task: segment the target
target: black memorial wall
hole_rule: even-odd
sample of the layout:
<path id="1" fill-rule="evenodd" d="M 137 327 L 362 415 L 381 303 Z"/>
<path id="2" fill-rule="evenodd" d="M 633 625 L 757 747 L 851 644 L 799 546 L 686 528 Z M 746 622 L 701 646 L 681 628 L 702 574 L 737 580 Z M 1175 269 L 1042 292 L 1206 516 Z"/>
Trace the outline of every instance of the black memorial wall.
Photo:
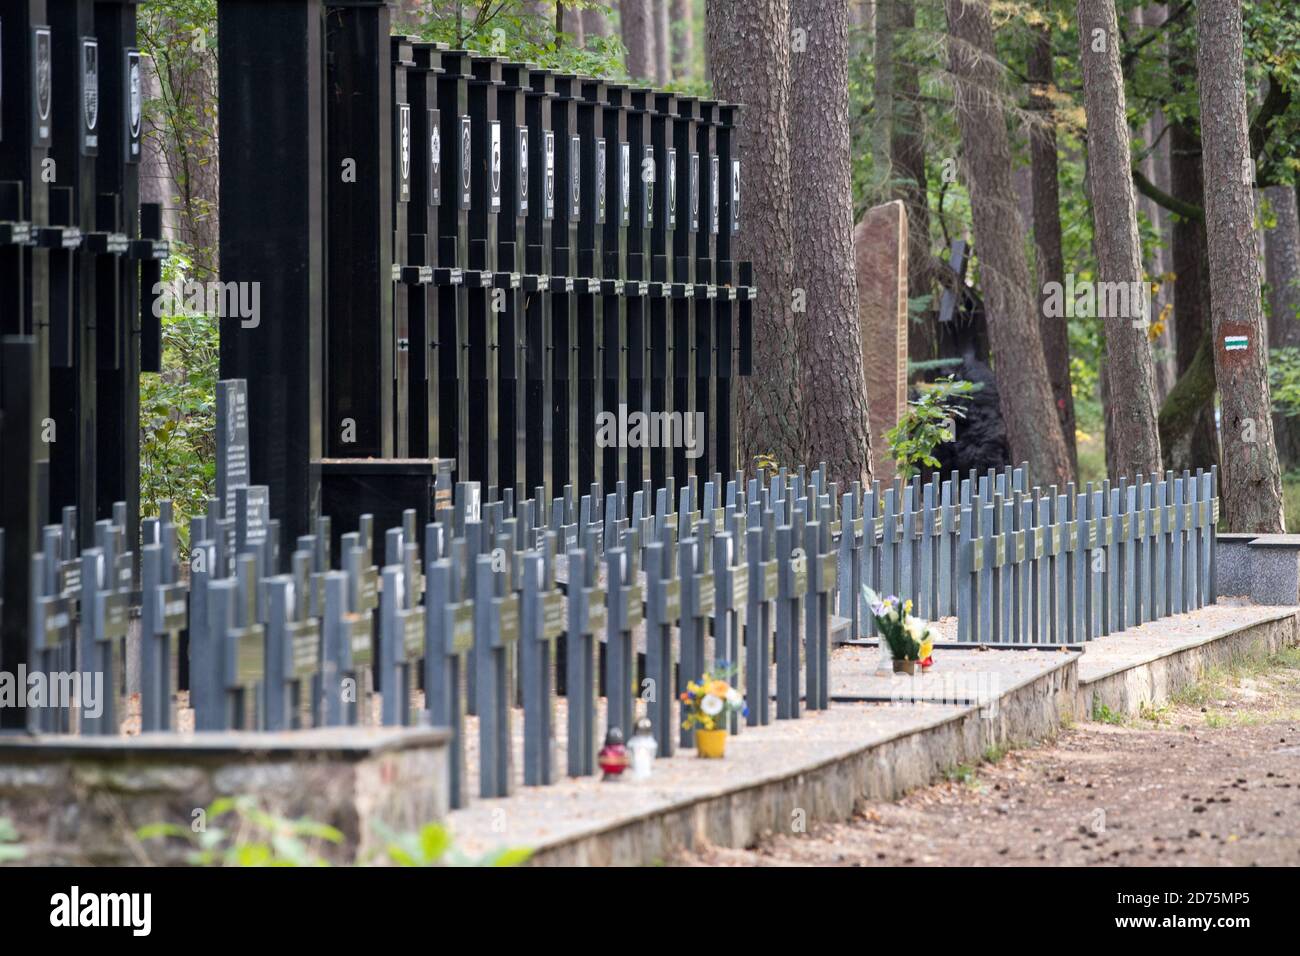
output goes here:
<path id="1" fill-rule="evenodd" d="M 136 0 L 6 0 L 0 7 L 0 337 L 0 521 L 4 544 L 0 617 L 0 669 L 12 669 L 28 656 L 32 554 L 40 550 L 43 525 L 61 523 L 71 552 L 94 541 L 96 522 L 110 518 L 114 502 L 125 502 L 126 534 L 135 541 L 139 533 L 139 381 L 141 372 L 160 370 L 160 324 L 152 306 L 168 244 L 162 241 L 159 206 L 140 203 L 138 182 L 143 126 L 142 59 L 136 44 Z M 0 708 L 0 728 L 23 723 L 21 708 Z"/>
<path id="2" fill-rule="evenodd" d="M 355 515 L 413 507 L 424 522 L 447 479 L 480 482 L 485 499 L 561 494 L 565 487 L 663 486 L 734 469 L 733 378 L 748 371 L 750 288 L 745 264 L 731 261 L 740 173 L 734 106 L 579 76 L 394 35 L 385 0 L 218 0 L 218 34 L 240 42 L 219 44 L 220 283 L 257 288 L 258 316 L 221 315 L 220 377 L 247 381 L 250 482 L 269 487 L 284 549 L 328 513 L 338 529 L 355 526 Z M 0 418 L 5 455 L 0 502 L 5 551 L 2 659 L 16 660 L 26 645 L 30 563 L 43 527 L 77 508 L 73 527 L 86 543 L 117 501 L 126 502 L 126 542 L 139 554 L 139 375 L 160 368 L 161 338 L 154 291 L 166 253 L 159 208 L 139 202 L 143 92 L 134 0 L 7 0 L 0 8 Z M 640 422 L 646 411 L 675 420 Z"/>
<path id="3" fill-rule="evenodd" d="M 222 278 L 247 280 L 227 266 L 292 275 L 260 298 L 269 323 L 287 326 L 278 333 L 223 324 L 222 378 L 247 378 L 253 410 L 290 404 L 283 428 L 250 428 L 254 483 L 270 485 L 286 547 L 327 511 L 341 529 L 392 504 L 430 514 L 438 472 L 481 484 L 486 499 L 601 485 L 659 486 L 736 467 L 733 382 L 750 369 L 751 269 L 730 257 L 739 228 L 740 160 L 736 150 L 737 106 L 562 73 L 390 34 L 390 6 L 379 0 L 221 0 L 222 30 L 260 36 L 255 48 L 221 45 L 222 68 L 292 76 L 276 98 L 256 83 L 231 83 L 221 100 L 223 182 L 240 212 L 232 223 L 223 207 Z M 228 180 L 226 160 L 267 134 L 293 145 L 287 162 L 238 162 L 239 179 Z M 274 231 L 295 233 L 284 244 L 268 244 L 258 207 L 271 196 L 298 209 Z M 677 434 L 664 436 L 660 418 L 629 429 L 644 412 L 673 415 Z M 282 38 L 293 54 L 259 63 Z M 602 412 L 612 416 L 613 430 L 601 435 Z"/>

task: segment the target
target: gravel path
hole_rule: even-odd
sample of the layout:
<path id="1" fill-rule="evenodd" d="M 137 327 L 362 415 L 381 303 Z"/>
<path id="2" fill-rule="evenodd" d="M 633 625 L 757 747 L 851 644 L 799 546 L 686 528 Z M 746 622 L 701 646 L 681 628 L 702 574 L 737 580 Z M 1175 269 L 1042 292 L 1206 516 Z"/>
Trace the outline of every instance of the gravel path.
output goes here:
<path id="1" fill-rule="evenodd" d="M 1300 865 L 1300 650 L 1290 649 L 1271 659 L 1214 672 L 1166 706 L 1129 720 L 1089 722 L 1068 729 L 1055 741 L 1036 748 L 989 755 L 978 767 L 953 768 L 948 781 L 913 792 L 898 802 L 865 804 L 853 821 L 813 827 L 809 833 L 776 835 L 745 851 L 715 848 L 677 858 L 678 865 Z"/>

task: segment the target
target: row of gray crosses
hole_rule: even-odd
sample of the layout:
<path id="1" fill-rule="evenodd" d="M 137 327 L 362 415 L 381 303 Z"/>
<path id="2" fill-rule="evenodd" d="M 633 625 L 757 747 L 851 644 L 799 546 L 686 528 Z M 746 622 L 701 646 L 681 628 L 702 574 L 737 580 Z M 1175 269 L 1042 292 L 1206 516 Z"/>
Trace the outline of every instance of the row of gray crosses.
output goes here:
<path id="1" fill-rule="evenodd" d="M 216 498 L 190 524 L 189 582 L 184 581 L 170 503 L 143 523 L 139 588 L 123 541 L 124 505 L 96 526 L 96 545 L 77 556 L 74 509 L 45 531 L 33 574 L 35 617 L 32 660 L 48 672 L 99 671 L 112 691 L 97 718 L 53 705 L 29 709 L 33 730 L 117 734 L 122 718 L 123 651 L 130 607 L 139 606 L 141 727 L 148 732 L 175 728 L 175 691 L 187 680 L 197 730 L 284 729 L 372 722 L 371 692 L 381 694 L 380 723 L 394 725 L 425 721 L 452 729 L 449 785 L 455 807 L 465 802 L 465 713 L 478 717 L 480 796 L 505 796 L 512 788 L 511 711 L 523 708 L 525 785 L 549 784 L 557 777 L 555 697 L 567 697 L 566 771 L 575 777 L 595 773 L 600 695 L 606 697 L 607 727 L 631 728 L 640 701 L 664 756 L 691 742 L 674 721 L 675 693 L 709 666 L 729 661 L 748 697 L 750 726 L 830 706 L 830 645 L 866 639 L 874 630 L 861 598 L 862 585 L 912 598 L 924 618 L 958 615 L 958 640 L 1049 644 L 1078 642 L 1215 601 L 1213 528 L 1218 514 L 1214 472 L 1075 488 L 1027 490 L 1024 467 L 985 474 L 838 490 L 820 468 L 704 482 L 603 494 L 599 484 L 578 499 L 570 486 L 546 508 L 543 489 L 521 503 L 507 488 L 497 501 L 482 503 L 477 485 L 463 483 L 420 534 L 413 509 L 384 537 L 382 568 L 374 564 L 373 520 L 340 537 L 336 566 L 328 517 L 283 561 L 265 487 L 237 487 L 229 517 Z M 425 713 L 413 711 L 422 690 Z"/>

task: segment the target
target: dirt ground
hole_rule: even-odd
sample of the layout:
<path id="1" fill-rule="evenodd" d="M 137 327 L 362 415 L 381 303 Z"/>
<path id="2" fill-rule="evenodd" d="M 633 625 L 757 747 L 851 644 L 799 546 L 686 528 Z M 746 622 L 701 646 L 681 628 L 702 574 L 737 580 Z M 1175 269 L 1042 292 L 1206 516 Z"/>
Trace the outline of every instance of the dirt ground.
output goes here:
<path id="1" fill-rule="evenodd" d="M 812 824 L 806 834 L 774 834 L 748 850 L 710 848 L 675 859 L 677 865 L 733 866 L 868 865 L 1300 865 L 1300 650 L 1290 649 L 1276 656 L 1213 672 L 1165 706 L 1125 720 L 1103 711 L 1090 722 L 1069 727 L 1053 742 L 1003 753 L 989 752 L 978 766 L 951 768 L 945 781 L 911 793 L 896 802 L 871 802 L 846 824 Z"/>

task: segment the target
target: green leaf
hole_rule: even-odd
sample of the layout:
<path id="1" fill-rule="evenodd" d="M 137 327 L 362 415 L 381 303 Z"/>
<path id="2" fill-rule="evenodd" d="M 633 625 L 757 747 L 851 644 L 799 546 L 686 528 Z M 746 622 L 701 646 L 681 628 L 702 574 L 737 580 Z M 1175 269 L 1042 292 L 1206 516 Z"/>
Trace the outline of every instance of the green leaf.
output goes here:
<path id="1" fill-rule="evenodd" d="M 259 867 L 268 865 L 272 859 L 272 850 L 264 844 L 258 843 L 247 843 L 237 846 L 235 856 L 236 865 L 242 867 Z"/>
<path id="2" fill-rule="evenodd" d="M 420 830 L 420 838 L 421 850 L 426 863 L 434 863 L 441 860 L 451 845 L 451 837 L 449 831 L 437 822 L 427 824 Z"/>
<path id="3" fill-rule="evenodd" d="M 136 832 L 137 837 L 142 840 L 170 837 L 176 837 L 189 840 L 192 832 L 187 828 L 174 823 L 154 823 L 140 827 Z"/>

